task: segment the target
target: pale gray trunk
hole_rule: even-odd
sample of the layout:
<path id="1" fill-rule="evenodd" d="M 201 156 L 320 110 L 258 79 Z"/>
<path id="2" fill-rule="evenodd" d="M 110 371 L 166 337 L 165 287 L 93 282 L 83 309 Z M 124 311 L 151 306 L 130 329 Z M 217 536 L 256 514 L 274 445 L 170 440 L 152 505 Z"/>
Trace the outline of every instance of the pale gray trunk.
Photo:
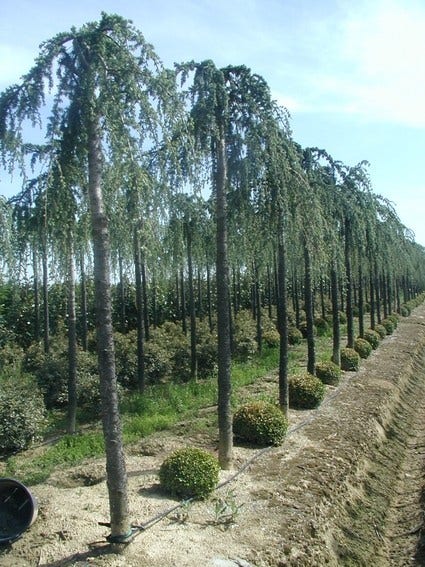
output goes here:
<path id="1" fill-rule="evenodd" d="M 77 395 L 77 342 L 76 319 L 75 282 L 75 271 L 74 250 L 72 230 L 68 236 L 68 413 L 67 432 L 73 435 L 76 431 Z"/>
<path id="2" fill-rule="evenodd" d="M 289 397 L 288 366 L 289 355 L 288 348 L 288 316 L 287 318 L 288 305 L 286 279 L 287 279 L 286 256 L 286 247 L 283 218 L 283 213 L 279 211 L 278 223 L 277 270 L 277 311 L 278 331 L 280 336 L 279 353 L 279 404 L 285 416 L 288 417 L 289 413 Z"/>
<path id="3" fill-rule="evenodd" d="M 233 452 L 233 435 L 231 405 L 231 338 L 230 319 L 229 286 L 227 240 L 227 201 L 226 197 L 227 169 L 225 141 L 223 134 L 217 143 L 216 201 L 216 221 L 217 225 L 216 234 L 217 251 L 216 264 L 217 292 L 217 318 L 218 340 L 218 413 L 219 435 L 219 461 L 222 469 L 228 469 L 232 466 Z"/>
<path id="4" fill-rule="evenodd" d="M 108 222 L 105 214 L 101 184 L 101 143 L 98 120 L 92 119 L 88 125 L 88 133 L 89 197 L 93 239 L 96 318 L 97 340 L 103 431 L 105 442 L 107 482 L 109 494 L 111 537 L 116 539 L 126 537 L 130 532 L 130 527 L 127 491 L 127 478 L 120 420 L 115 365 L 115 357 L 113 336 L 110 279 L 110 248 Z"/>

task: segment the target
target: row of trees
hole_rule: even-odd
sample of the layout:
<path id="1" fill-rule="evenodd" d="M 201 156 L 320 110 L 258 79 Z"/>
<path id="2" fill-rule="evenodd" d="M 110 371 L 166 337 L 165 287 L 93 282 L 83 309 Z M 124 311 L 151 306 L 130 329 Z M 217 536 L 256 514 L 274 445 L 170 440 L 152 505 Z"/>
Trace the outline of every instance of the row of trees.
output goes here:
<path id="1" fill-rule="evenodd" d="M 322 149 L 301 147 L 292 139 L 287 112 L 273 101 L 266 81 L 242 65 L 218 69 L 212 61 L 190 62 L 166 70 L 140 32 L 119 16 L 103 14 L 101 20 L 59 35 L 44 43 L 32 70 L 0 97 L 0 137 L 3 166 L 11 172 L 18 168 L 23 177 L 22 191 L 8 202 L 1 200 L 3 280 L 13 287 L 25 277 L 32 278 L 32 327 L 28 340 L 42 340 L 48 354 L 50 329 L 49 294 L 52 281 L 65 282 L 69 357 L 68 429 L 73 432 L 76 426 L 76 373 L 79 348 L 86 349 L 91 310 L 94 306 L 111 518 L 111 537 L 120 539 L 130 532 L 126 491 L 126 478 L 117 395 L 113 331 L 137 328 L 138 390 L 145 388 L 144 349 L 151 327 L 167 319 L 180 320 L 191 341 L 191 378 L 197 378 L 197 322 L 204 316 L 218 338 L 218 379 L 219 459 L 223 469 L 232 466 L 231 368 L 232 348 L 232 319 L 240 308 L 250 306 L 257 323 L 257 343 L 261 345 L 263 305 L 276 320 L 280 339 L 279 404 L 288 413 L 288 311 L 293 309 L 297 325 L 302 307 L 305 312 L 309 372 L 315 373 L 314 322 L 317 297 L 323 316 L 327 296 L 333 307 L 333 361 L 338 364 L 340 344 L 339 311 L 346 308 L 349 347 L 354 343 L 354 306 L 359 316 L 360 336 L 364 330 L 364 314 L 367 302 L 373 325 L 425 287 L 424 250 L 414 242 L 389 202 L 372 192 L 365 161 L 353 167 L 338 162 Z M 42 126 L 43 144 L 28 144 L 25 139 L 29 126 Z M 113 310 L 112 282 L 118 296 Z M 93 304 L 89 291 L 93 281 Z"/>

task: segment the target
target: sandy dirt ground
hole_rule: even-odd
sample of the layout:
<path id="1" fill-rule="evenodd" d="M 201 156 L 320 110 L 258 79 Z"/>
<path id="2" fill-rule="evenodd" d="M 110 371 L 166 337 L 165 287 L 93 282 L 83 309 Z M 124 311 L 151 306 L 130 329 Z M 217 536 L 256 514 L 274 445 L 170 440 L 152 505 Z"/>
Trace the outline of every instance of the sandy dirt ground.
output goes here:
<path id="1" fill-rule="evenodd" d="M 38 517 L 32 526 L 11 546 L 0 548 L 0 567 L 58 566 L 201 567 L 366 566 L 394 566 L 425 565 L 423 516 L 424 496 L 425 416 L 425 306 L 420 306 L 409 317 L 401 320 L 396 331 L 382 342 L 356 373 L 346 372 L 338 387 L 328 386 L 326 397 L 319 409 L 307 411 L 291 410 L 289 431 L 285 442 L 278 448 L 257 449 L 236 445 L 234 470 L 221 473 L 220 485 L 210 500 L 181 505 L 160 492 L 157 472 L 163 460 L 175 448 L 190 445 L 216 451 L 216 433 L 194 433 L 190 423 L 182 423 L 173 431 L 153 435 L 127 450 L 127 462 L 131 514 L 134 524 L 142 527 L 129 545 L 110 545 L 106 540 L 108 528 L 98 523 L 109 521 L 108 498 L 102 461 L 90 461 L 76 468 L 57 472 L 44 483 L 29 488 L 39 503 Z M 249 395 L 276 391 L 276 375 L 271 375 L 252 387 Z M 215 408 L 206 408 L 203 413 L 214 412 Z"/>

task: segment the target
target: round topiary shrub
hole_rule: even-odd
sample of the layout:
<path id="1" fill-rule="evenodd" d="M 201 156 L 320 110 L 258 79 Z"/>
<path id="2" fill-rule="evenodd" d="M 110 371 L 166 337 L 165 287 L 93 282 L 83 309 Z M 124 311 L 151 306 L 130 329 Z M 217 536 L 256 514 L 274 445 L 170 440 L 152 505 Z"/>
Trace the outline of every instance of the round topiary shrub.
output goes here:
<path id="1" fill-rule="evenodd" d="M 398 318 L 397 314 L 393 313 L 394 314 L 390 314 L 387 318 L 393 322 L 394 328 L 395 329 L 397 328 L 398 324 Z"/>
<path id="2" fill-rule="evenodd" d="M 366 340 L 360 337 L 355 340 L 354 345 L 354 350 L 358 353 L 361 358 L 365 359 L 369 357 L 373 349 L 372 348 L 371 344 Z"/>
<path id="3" fill-rule="evenodd" d="M 384 326 L 380 324 L 376 324 L 374 327 L 374 329 L 379 335 L 381 339 L 385 337 L 387 334 L 387 332 Z"/>
<path id="4" fill-rule="evenodd" d="M 374 330 L 370 329 L 369 329 L 364 332 L 363 338 L 371 344 L 371 345 L 374 350 L 378 348 L 380 341 L 380 337 L 379 333 Z"/>
<path id="5" fill-rule="evenodd" d="M 360 357 L 358 353 L 354 349 L 348 348 L 342 348 L 341 351 L 341 366 L 342 370 L 347 371 L 357 371 L 359 367 Z"/>
<path id="6" fill-rule="evenodd" d="M 386 318 L 382 320 L 381 323 L 384 327 L 385 328 L 388 335 L 392 334 L 393 333 L 395 328 L 394 324 L 392 320 L 388 318 Z"/>
<path id="7" fill-rule="evenodd" d="M 270 347 L 275 347 L 279 346 L 280 340 L 280 336 L 278 331 L 273 329 L 269 329 L 263 333 L 263 341 Z"/>
<path id="8" fill-rule="evenodd" d="M 408 317 L 411 313 L 410 307 L 405 304 L 400 307 L 400 315 L 403 317 Z"/>
<path id="9" fill-rule="evenodd" d="M 0 376 L 0 454 L 8 454 L 25 449 L 33 442 L 41 439 L 47 422 L 43 397 L 37 386 L 29 376 L 16 374 L 13 376 Z"/>
<path id="10" fill-rule="evenodd" d="M 311 409 L 317 407 L 321 402 L 325 394 L 325 387 L 322 381 L 312 374 L 305 372 L 305 373 L 293 375 L 289 378 L 289 400 L 291 407 L 302 409 Z"/>
<path id="11" fill-rule="evenodd" d="M 162 487 L 168 492 L 179 497 L 204 499 L 212 493 L 218 482 L 220 466 L 217 459 L 207 451 L 197 448 L 186 447 L 175 451 L 163 461 L 159 471 L 159 477 Z"/>
<path id="12" fill-rule="evenodd" d="M 331 361 L 322 361 L 316 364 L 316 375 L 324 384 L 333 385 L 338 385 L 341 375 L 341 371 L 340 367 L 335 364 Z"/>
<path id="13" fill-rule="evenodd" d="M 288 330 L 288 341 L 289 345 L 296 345 L 301 343 L 303 338 L 303 336 L 301 332 L 298 328 L 294 327 L 290 327 Z"/>
<path id="14" fill-rule="evenodd" d="M 242 406 L 235 412 L 233 420 L 233 430 L 236 437 L 242 440 L 261 445 L 279 445 L 285 437 L 288 426 L 288 421 L 278 406 L 262 401 L 255 401 Z"/>

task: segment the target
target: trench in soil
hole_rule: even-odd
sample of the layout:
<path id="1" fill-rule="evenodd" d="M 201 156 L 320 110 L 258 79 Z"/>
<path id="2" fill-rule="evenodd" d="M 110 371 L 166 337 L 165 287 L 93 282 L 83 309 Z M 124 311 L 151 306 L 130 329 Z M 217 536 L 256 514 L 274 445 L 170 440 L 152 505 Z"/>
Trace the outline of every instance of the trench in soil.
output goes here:
<path id="1" fill-rule="evenodd" d="M 406 379 L 402 379 L 400 392 L 396 399 L 388 421 L 382 424 L 381 440 L 372 453 L 368 455 L 359 468 L 361 481 L 354 492 L 356 496 L 345 505 L 344 521 L 338 526 L 339 536 L 334 539 L 335 553 L 338 564 L 346 566 L 392 566 L 425 565 L 424 526 L 424 467 L 425 445 L 425 399 L 423 386 L 425 382 L 425 347 L 415 357 Z"/>

